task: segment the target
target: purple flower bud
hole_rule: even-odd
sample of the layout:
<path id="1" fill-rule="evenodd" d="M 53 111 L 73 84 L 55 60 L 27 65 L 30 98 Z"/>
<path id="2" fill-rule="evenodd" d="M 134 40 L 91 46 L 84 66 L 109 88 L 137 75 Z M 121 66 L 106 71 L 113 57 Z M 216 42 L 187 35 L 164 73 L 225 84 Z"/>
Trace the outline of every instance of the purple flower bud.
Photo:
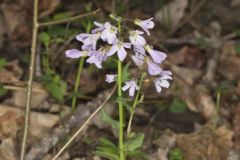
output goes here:
<path id="1" fill-rule="evenodd" d="M 91 64 L 95 64 L 97 68 L 102 68 L 102 62 L 105 61 L 106 61 L 107 57 L 105 54 L 99 51 L 90 51 L 88 54 L 89 58 L 85 61 Z"/>
<path id="2" fill-rule="evenodd" d="M 93 34 L 83 33 L 76 36 L 76 38 L 77 40 L 83 43 L 83 45 L 87 48 L 92 47 L 92 50 L 96 50 L 96 46 L 97 42 L 100 37 L 100 33 Z M 89 47 L 86 47 L 87 46 Z"/>
<path id="3" fill-rule="evenodd" d="M 135 20 L 134 23 L 142 28 L 147 34 L 148 35 L 150 35 L 150 33 L 148 29 L 152 29 L 154 26 L 154 22 L 152 20 L 154 19 L 152 18 L 145 20 L 142 21 L 138 19 Z"/>
<path id="4" fill-rule="evenodd" d="M 132 44 L 137 47 L 144 46 L 146 43 L 146 39 L 145 41 L 144 37 L 141 36 L 144 32 L 137 30 L 133 31 L 130 31 L 129 34 L 130 34 L 129 39 Z"/>
<path id="5" fill-rule="evenodd" d="M 164 60 L 166 59 L 167 55 L 165 53 L 151 49 L 153 48 L 148 45 L 144 45 L 146 46 L 144 47 L 149 54 L 150 54 L 154 62 L 159 63 L 159 64 Z"/>
<path id="6" fill-rule="evenodd" d="M 135 80 L 133 80 L 125 82 L 125 86 L 122 87 L 122 90 L 125 91 L 128 89 L 129 89 L 129 96 L 134 96 L 136 90 L 140 89 L 139 88 L 137 85 Z"/>
<path id="7" fill-rule="evenodd" d="M 106 77 L 106 82 L 110 83 L 114 82 L 114 80 L 117 75 L 111 75 L 107 74 Z"/>
<path id="8" fill-rule="evenodd" d="M 156 78 L 154 81 L 155 87 L 158 93 L 160 93 L 163 87 L 164 88 L 169 88 L 170 84 L 168 81 L 168 80 L 172 80 L 172 72 L 170 71 L 162 71 L 159 78 Z"/>
<path id="9" fill-rule="evenodd" d="M 126 50 L 124 49 L 127 48 L 131 48 L 131 44 L 129 43 L 124 43 L 118 40 L 116 40 L 113 44 L 113 45 L 109 51 L 108 51 L 106 55 L 109 56 L 110 56 L 117 52 L 119 60 L 122 61 L 124 60 L 127 54 Z"/>
<path id="10" fill-rule="evenodd" d="M 76 49 L 73 49 L 65 51 L 65 53 L 66 57 L 71 58 L 77 58 L 85 56 L 87 56 L 88 52 L 86 51 L 80 51 Z"/>
<path id="11" fill-rule="evenodd" d="M 101 31 L 101 36 L 100 36 L 102 40 L 108 42 L 110 44 L 112 44 L 117 38 L 116 33 L 117 35 L 117 28 L 113 26 L 108 22 L 107 21 L 104 25 L 104 28 L 102 32 Z"/>
<path id="12" fill-rule="evenodd" d="M 161 74 L 162 70 L 162 68 L 160 66 L 153 62 L 149 59 L 147 59 L 148 69 L 149 74 L 152 75 L 156 75 Z"/>

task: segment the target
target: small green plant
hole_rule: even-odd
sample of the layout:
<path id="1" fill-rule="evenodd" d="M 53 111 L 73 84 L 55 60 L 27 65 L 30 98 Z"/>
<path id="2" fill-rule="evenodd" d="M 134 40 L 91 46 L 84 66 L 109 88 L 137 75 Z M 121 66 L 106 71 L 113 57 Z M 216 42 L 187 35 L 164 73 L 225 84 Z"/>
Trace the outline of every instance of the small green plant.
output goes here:
<path id="1" fill-rule="evenodd" d="M 169 152 L 169 160 L 184 160 L 184 158 L 183 153 L 181 149 L 176 147 L 176 148 L 171 149 Z"/>
<path id="2" fill-rule="evenodd" d="M 169 110 L 170 112 L 175 113 L 181 113 L 186 111 L 187 110 L 187 106 L 185 102 L 178 98 L 175 98 L 171 104 Z"/>
<path id="3" fill-rule="evenodd" d="M 7 62 L 4 58 L 0 58 L 0 70 L 3 69 Z M 6 88 L 5 90 L 4 88 L 0 83 L 0 97 L 6 94 L 7 92 Z"/>

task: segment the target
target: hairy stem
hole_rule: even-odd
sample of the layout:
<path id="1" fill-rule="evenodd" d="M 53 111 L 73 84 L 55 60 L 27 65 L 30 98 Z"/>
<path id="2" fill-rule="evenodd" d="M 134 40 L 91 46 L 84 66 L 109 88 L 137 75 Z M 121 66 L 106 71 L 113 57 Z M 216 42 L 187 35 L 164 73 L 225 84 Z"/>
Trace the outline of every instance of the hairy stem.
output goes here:
<path id="1" fill-rule="evenodd" d="M 34 7 L 33 23 L 32 38 L 31 51 L 31 55 L 29 71 L 29 77 L 27 87 L 26 104 L 25 113 L 25 117 L 23 135 L 21 147 L 21 151 L 20 158 L 22 160 L 24 160 L 26 151 L 27 140 L 29 127 L 30 119 L 31 100 L 32 92 L 32 85 L 34 73 L 35 60 L 36 52 L 36 48 L 38 29 L 39 25 L 38 24 L 38 0 L 34 0 Z"/>
<path id="2" fill-rule="evenodd" d="M 72 100 L 72 107 L 71 105 L 72 109 L 72 112 L 74 112 L 76 108 L 76 102 L 78 89 L 81 77 L 82 69 L 83 71 L 83 66 L 85 58 L 86 57 L 81 57 L 80 59 L 78 68 L 77 75 L 74 88 L 74 96 Z"/>

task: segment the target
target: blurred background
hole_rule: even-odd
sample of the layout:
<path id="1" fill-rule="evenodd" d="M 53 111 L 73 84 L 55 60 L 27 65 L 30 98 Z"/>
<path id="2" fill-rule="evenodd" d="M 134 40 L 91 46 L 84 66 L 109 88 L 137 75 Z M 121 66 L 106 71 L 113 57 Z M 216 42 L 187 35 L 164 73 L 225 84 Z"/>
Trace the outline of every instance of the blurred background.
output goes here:
<path id="1" fill-rule="evenodd" d="M 59 20 L 101 9 L 98 13 L 67 23 L 47 26 L 39 28 L 33 88 L 31 123 L 27 154 L 31 156 L 33 149 L 39 149 L 42 154 L 36 154 L 35 159 L 50 159 L 72 132 L 78 128 L 85 118 L 101 104 L 112 85 L 105 83 L 105 74 L 113 71 L 118 67 L 114 63 L 105 63 L 103 69 L 99 70 L 94 66 L 84 64 L 77 99 L 77 109 L 75 113 L 71 113 L 71 101 L 79 60 L 66 58 L 64 52 L 71 48 L 81 48 L 81 44 L 75 40 L 75 35 L 87 32 L 94 27 L 93 21 L 104 22 L 109 20 L 109 14 L 117 15 L 127 19 L 139 19 L 143 20 L 153 17 L 156 27 L 151 31 L 151 35 L 145 39 L 157 49 L 169 55 L 163 67 L 173 72 L 173 78 L 170 89 L 164 90 L 158 95 L 153 85 L 146 82 L 143 84 L 144 102 L 137 107 L 136 113 L 133 123 L 133 130 L 146 133 L 142 150 L 150 160 L 240 160 L 240 154 L 240 17 L 240 0 L 104 0 L 39 0 L 39 22 L 46 22 Z M 18 160 L 24 116 L 26 86 L 28 81 L 32 32 L 33 0 L 0 0 L 0 160 Z M 83 134 L 77 138 L 60 159 L 91 160 L 101 159 L 93 153 L 98 143 L 99 137 L 105 137 L 116 141 L 117 137 L 116 132 L 110 127 L 101 121 L 100 115 L 97 115 Z M 105 105 L 106 112 L 113 117 L 117 118 L 117 112 L 116 103 L 111 101 Z M 44 145 L 44 137 L 59 138 L 58 143 L 43 151 Z M 135 65 L 130 65 L 130 73 L 137 72 Z M 60 136 L 58 130 L 65 127 L 62 131 Z M 70 120 L 75 117 L 75 121 Z"/>

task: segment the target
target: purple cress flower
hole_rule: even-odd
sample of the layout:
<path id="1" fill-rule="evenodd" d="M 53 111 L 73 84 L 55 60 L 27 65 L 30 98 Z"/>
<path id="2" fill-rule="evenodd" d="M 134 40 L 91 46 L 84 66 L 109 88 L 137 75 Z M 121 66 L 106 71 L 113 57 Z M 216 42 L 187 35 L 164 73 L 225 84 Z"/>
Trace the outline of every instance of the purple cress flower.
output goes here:
<path id="1" fill-rule="evenodd" d="M 134 23 L 135 24 L 141 27 L 147 34 L 148 35 L 150 35 L 149 29 L 152 29 L 154 26 L 154 22 L 152 20 L 154 19 L 152 18 L 145 20 L 142 21 L 138 19 L 135 20 Z"/>
<path id="2" fill-rule="evenodd" d="M 145 45 L 146 43 L 146 41 L 143 36 L 141 36 L 144 32 L 137 30 L 133 31 L 130 31 L 129 34 L 130 34 L 129 39 L 132 44 L 136 47 L 137 47 L 137 48 Z"/>
<path id="3" fill-rule="evenodd" d="M 162 68 L 160 66 L 153 62 L 149 59 L 147 58 L 148 69 L 148 73 L 151 75 L 157 75 L 161 74 L 162 70 Z"/>
<path id="4" fill-rule="evenodd" d="M 106 77 L 106 82 L 110 83 L 114 82 L 114 80 L 117 75 L 113 75 L 107 74 Z"/>
<path id="5" fill-rule="evenodd" d="M 65 51 L 65 53 L 66 57 L 71 58 L 77 58 L 87 56 L 88 52 L 86 51 L 80 51 L 76 49 L 72 49 Z"/>
<path id="6" fill-rule="evenodd" d="M 94 24 L 98 27 L 94 29 L 90 32 L 92 33 L 95 33 L 103 31 L 105 28 L 103 23 L 101 23 L 94 21 Z M 107 22 L 106 21 L 106 23 L 107 23 Z"/>
<path id="7" fill-rule="evenodd" d="M 156 78 L 154 81 L 155 87 L 158 93 L 160 93 L 163 87 L 164 88 L 169 88 L 170 84 L 168 81 L 168 80 L 172 80 L 172 72 L 170 71 L 162 71 L 159 78 Z"/>
<path id="8" fill-rule="evenodd" d="M 118 40 L 116 40 L 113 44 L 113 45 L 109 51 L 108 51 L 106 55 L 108 56 L 112 56 L 113 54 L 117 52 L 119 60 L 122 61 L 126 58 L 127 53 L 125 49 L 125 48 L 129 48 L 127 49 L 131 48 L 131 43 L 124 43 Z"/>
<path id="9" fill-rule="evenodd" d="M 91 64 L 95 64 L 97 68 L 102 68 L 102 62 L 105 61 L 106 61 L 107 57 L 103 52 L 99 51 L 90 51 L 88 54 L 89 58 L 85 61 Z"/>
<path id="10" fill-rule="evenodd" d="M 146 50 L 150 55 L 152 57 L 153 61 L 160 64 L 162 61 L 166 59 L 167 55 L 165 53 L 155 50 L 151 49 L 153 48 L 148 45 L 145 45 L 144 47 Z"/>
<path id="11" fill-rule="evenodd" d="M 110 45 L 111 44 L 117 39 L 116 33 L 117 35 L 117 28 L 113 26 L 108 22 L 107 21 L 104 25 L 104 28 L 101 33 L 101 36 L 100 36 L 103 41 L 107 41 Z"/>
<path id="12" fill-rule="evenodd" d="M 122 90 L 125 91 L 128 89 L 129 89 L 129 96 L 134 96 L 136 90 L 140 89 L 139 88 L 137 85 L 135 80 L 133 80 L 125 82 L 125 86 L 122 87 Z"/>
<path id="13" fill-rule="evenodd" d="M 100 33 L 93 34 L 83 33 L 76 36 L 76 38 L 77 40 L 83 43 L 82 49 L 83 47 L 83 49 L 86 48 L 89 50 L 91 48 L 93 49 L 91 50 L 96 50 L 96 46 L 97 42 L 100 37 Z"/>

